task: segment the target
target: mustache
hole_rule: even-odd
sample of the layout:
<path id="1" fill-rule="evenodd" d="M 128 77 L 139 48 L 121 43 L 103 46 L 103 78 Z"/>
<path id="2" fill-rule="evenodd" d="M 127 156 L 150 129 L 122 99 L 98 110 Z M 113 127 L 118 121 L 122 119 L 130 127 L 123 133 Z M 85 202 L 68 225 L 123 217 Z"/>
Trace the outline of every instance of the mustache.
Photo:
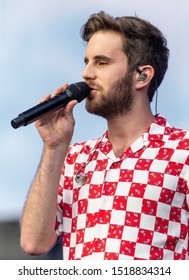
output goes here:
<path id="1" fill-rule="evenodd" d="M 96 90 L 101 90 L 102 88 L 99 84 L 93 83 L 87 83 L 90 88 Z"/>

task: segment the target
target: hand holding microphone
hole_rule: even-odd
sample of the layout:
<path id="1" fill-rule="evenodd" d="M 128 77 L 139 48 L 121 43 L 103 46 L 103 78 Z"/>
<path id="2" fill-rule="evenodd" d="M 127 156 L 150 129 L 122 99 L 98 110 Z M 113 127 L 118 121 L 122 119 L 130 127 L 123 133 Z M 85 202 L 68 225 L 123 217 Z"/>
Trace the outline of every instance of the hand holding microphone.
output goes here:
<path id="1" fill-rule="evenodd" d="M 49 113 L 57 110 L 61 108 L 66 106 L 70 101 L 76 99 L 79 103 L 89 95 L 91 89 L 90 88 L 85 82 L 79 82 L 77 83 L 71 84 L 66 90 L 55 96 L 27 110 L 22 113 L 19 114 L 18 117 L 14 118 L 11 122 L 12 127 L 16 129 L 17 128 L 21 126 L 25 126 L 43 117 Z"/>

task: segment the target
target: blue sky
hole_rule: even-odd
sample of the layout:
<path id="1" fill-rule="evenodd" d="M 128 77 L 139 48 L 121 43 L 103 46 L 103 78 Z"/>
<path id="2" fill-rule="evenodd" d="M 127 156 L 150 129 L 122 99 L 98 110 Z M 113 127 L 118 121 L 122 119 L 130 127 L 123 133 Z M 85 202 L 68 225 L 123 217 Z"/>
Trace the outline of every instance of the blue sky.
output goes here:
<path id="1" fill-rule="evenodd" d="M 189 79 L 188 72 L 189 60 L 188 56 L 189 34 L 188 30 L 189 24 L 189 0 L 160 0 L 156 1 L 148 0 L 122 0 L 110 1 L 104 0 L 88 1 L 80 0 L 76 1 L 50 0 L 0 0 L 0 107 L 0 123 L 1 127 L 0 148 L 0 220 L 19 218 L 27 192 L 36 170 L 40 158 L 42 147 L 42 142 L 33 124 L 16 130 L 11 127 L 10 121 L 20 113 L 33 106 L 45 95 L 51 92 L 65 82 L 70 83 L 81 81 L 81 75 L 84 65 L 83 61 L 85 46 L 80 37 L 80 29 L 91 14 L 103 10 L 115 16 L 130 15 L 136 15 L 150 21 L 159 28 L 167 38 L 170 51 L 169 68 L 163 83 L 159 89 L 158 112 L 162 114 L 175 126 L 189 129 L 189 112 L 188 108 L 189 100 L 188 83 Z M 80 141 L 100 136 L 106 128 L 106 122 L 101 118 L 89 115 L 85 110 L 83 101 L 75 109 L 76 125 L 73 142 Z M 154 103 L 152 107 L 154 112 Z"/>

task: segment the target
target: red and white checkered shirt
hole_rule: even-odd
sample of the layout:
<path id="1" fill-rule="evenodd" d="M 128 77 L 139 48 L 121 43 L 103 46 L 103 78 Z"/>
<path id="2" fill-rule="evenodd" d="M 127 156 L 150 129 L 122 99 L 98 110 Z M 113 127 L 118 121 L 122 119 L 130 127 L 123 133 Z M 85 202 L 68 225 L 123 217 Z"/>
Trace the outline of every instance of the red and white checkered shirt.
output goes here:
<path id="1" fill-rule="evenodd" d="M 115 157 L 107 132 L 99 139 L 73 145 L 69 150 L 61 176 L 59 189 L 56 231 L 58 236 L 62 236 L 63 256 L 65 260 L 93 259 L 100 260 L 167 260 L 187 259 L 189 251 L 189 188 L 187 184 L 189 177 L 189 131 L 174 128 L 170 126 L 166 119 L 159 115 L 143 135 L 136 140 L 120 157 Z M 76 180 L 77 175 L 84 180 Z"/>

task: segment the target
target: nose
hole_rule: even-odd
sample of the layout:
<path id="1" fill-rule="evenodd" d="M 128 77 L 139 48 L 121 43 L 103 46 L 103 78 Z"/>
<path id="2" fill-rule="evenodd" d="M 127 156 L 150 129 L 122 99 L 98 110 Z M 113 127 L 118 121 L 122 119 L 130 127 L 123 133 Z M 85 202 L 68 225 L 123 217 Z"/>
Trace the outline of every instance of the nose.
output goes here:
<path id="1" fill-rule="evenodd" d="M 83 79 L 87 80 L 92 79 L 93 81 L 96 77 L 96 75 L 93 66 L 88 63 L 85 67 L 83 72 L 82 75 Z"/>

